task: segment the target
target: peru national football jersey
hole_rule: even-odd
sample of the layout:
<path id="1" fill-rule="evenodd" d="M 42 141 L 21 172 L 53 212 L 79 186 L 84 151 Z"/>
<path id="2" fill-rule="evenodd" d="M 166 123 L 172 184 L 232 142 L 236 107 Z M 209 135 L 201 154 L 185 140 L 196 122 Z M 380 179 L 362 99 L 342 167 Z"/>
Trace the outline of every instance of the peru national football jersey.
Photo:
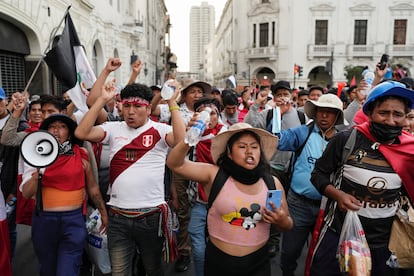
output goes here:
<path id="1" fill-rule="evenodd" d="M 165 202 L 164 197 L 164 175 L 166 159 L 169 147 L 165 140 L 167 133 L 172 132 L 172 127 L 168 125 L 149 120 L 146 124 L 136 129 L 128 127 L 125 122 L 107 122 L 101 125 L 106 134 L 103 143 L 108 143 L 110 150 L 110 180 L 111 188 L 109 205 L 121 208 L 132 209 L 153 207 Z"/>

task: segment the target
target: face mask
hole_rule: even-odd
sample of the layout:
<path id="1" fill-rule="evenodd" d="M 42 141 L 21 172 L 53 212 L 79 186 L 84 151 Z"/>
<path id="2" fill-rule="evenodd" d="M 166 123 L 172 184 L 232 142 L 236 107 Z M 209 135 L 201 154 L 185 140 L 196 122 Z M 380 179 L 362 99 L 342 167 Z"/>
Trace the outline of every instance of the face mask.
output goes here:
<path id="1" fill-rule="evenodd" d="M 383 124 L 372 122 L 370 124 L 370 131 L 375 138 L 376 138 L 378 142 L 387 142 L 395 139 L 400 135 L 402 131 L 402 127 L 400 126 L 390 126 Z"/>

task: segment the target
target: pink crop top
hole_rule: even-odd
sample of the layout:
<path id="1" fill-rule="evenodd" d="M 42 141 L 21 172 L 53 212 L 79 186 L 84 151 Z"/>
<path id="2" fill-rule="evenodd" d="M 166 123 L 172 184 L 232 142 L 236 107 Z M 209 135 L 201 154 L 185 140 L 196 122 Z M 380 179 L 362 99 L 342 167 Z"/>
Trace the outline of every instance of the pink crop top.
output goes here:
<path id="1" fill-rule="evenodd" d="M 227 243 L 242 246 L 257 246 L 266 242 L 269 237 L 270 225 L 262 220 L 263 207 L 265 206 L 267 191 L 267 186 L 263 180 L 260 181 L 262 187 L 259 194 L 252 195 L 246 194 L 240 191 L 233 182 L 233 178 L 229 177 L 214 201 L 209 211 L 207 220 L 209 235 L 215 238 L 223 241 Z"/>

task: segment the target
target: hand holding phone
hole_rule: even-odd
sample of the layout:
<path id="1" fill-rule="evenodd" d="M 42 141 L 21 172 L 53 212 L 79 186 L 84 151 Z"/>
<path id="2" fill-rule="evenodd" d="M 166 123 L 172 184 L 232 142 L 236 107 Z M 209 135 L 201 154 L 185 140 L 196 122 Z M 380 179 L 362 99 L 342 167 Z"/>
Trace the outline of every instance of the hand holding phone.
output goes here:
<path id="1" fill-rule="evenodd" d="M 273 207 L 270 204 L 272 201 L 277 208 L 278 209 L 280 209 L 281 202 L 282 196 L 282 190 L 268 190 L 267 194 L 266 203 L 266 208 L 272 211 L 273 211 Z"/>
<path id="2" fill-rule="evenodd" d="M 389 56 L 387 54 L 383 54 L 380 61 L 379 65 L 379 69 L 382 70 L 384 70 L 389 61 Z"/>
<path id="3" fill-rule="evenodd" d="M 131 55 L 130 63 L 131 65 L 135 63 L 136 60 L 138 60 L 138 55 L 132 54 L 134 55 Z"/>

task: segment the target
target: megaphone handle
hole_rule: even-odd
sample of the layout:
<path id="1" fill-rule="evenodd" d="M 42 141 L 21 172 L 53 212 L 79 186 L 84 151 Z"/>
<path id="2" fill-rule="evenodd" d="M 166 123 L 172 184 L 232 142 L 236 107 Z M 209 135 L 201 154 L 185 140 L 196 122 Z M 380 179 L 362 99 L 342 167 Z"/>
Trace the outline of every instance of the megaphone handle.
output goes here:
<path id="1" fill-rule="evenodd" d="M 40 212 L 43 211 L 42 191 L 42 178 L 44 170 L 45 169 L 40 169 L 38 175 L 38 185 L 36 195 L 36 215 L 39 216 Z"/>

